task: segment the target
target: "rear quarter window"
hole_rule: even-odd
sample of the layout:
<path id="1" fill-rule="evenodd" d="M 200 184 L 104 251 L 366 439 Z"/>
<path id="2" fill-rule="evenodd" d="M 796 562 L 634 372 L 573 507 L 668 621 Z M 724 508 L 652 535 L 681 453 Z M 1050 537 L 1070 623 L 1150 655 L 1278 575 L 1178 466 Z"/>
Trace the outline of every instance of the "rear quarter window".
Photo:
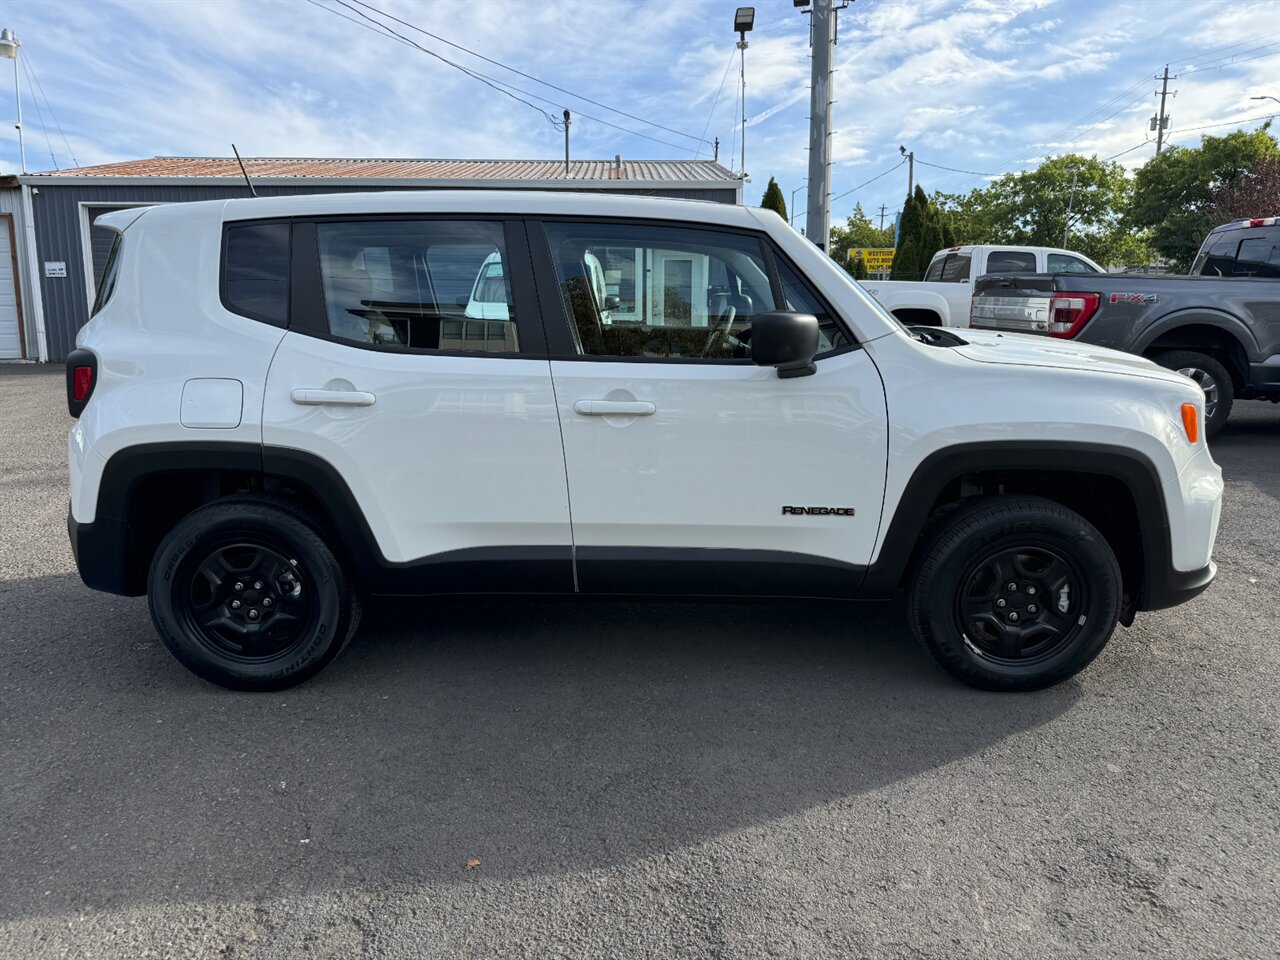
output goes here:
<path id="1" fill-rule="evenodd" d="M 120 255 L 120 250 L 122 242 L 122 234 L 116 232 L 106 259 L 101 279 L 98 285 L 90 316 L 96 315 L 109 301 L 115 289 L 119 273 Z"/>
<path id="2" fill-rule="evenodd" d="M 227 309 L 243 316 L 280 326 L 287 325 L 289 305 L 290 225 L 287 221 L 272 222 L 253 222 L 229 225 L 225 227 L 221 283 L 222 302 Z"/>

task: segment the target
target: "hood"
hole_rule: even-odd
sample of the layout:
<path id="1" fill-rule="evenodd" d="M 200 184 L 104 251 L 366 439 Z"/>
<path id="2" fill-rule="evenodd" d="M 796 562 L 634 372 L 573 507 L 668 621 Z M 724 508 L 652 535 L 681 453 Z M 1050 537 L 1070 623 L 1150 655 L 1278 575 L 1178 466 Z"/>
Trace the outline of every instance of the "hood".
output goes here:
<path id="1" fill-rule="evenodd" d="M 959 334 L 968 343 L 954 348 L 955 352 L 977 362 L 1058 368 L 1144 377 L 1161 381 L 1186 384 L 1189 380 L 1142 357 L 1103 347 L 1035 335 L 966 329 Z"/>

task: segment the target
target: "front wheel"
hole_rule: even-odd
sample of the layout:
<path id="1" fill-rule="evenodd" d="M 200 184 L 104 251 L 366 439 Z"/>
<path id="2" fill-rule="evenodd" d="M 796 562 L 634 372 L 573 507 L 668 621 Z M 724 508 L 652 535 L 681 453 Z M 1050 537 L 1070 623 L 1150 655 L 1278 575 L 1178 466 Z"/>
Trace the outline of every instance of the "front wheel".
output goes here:
<path id="1" fill-rule="evenodd" d="M 1107 541 L 1084 518 L 1057 503 L 1037 497 L 1009 496 L 980 500 L 957 511 L 931 535 L 909 587 L 909 616 L 914 634 L 945 670 L 964 682 L 983 689 L 1009 691 L 1040 689 L 1063 681 L 1087 666 L 1100 652 L 1114 631 L 1121 603 L 1122 585 L 1118 563 Z"/>
<path id="2" fill-rule="evenodd" d="M 358 595 L 313 520 L 291 503 L 264 497 L 240 496 L 210 503 L 185 517 L 163 540 L 152 562 L 147 590 L 154 628 L 174 657 L 203 679 L 228 688 L 244 690 L 280 690 L 304 681 L 321 670 L 338 655 L 357 628 L 360 612 Z"/>

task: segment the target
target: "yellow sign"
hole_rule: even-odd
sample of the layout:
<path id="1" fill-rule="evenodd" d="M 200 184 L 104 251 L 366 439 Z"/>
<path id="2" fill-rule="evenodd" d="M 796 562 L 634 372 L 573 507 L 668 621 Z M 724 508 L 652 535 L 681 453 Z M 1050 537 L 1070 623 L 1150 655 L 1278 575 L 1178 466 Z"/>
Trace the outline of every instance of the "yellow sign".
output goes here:
<path id="1" fill-rule="evenodd" d="M 854 248 L 849 251 L 849 258 L 851 262 L 862 259 L 870 272 L 890 269 L 895 252 L 895 248 Z"/>

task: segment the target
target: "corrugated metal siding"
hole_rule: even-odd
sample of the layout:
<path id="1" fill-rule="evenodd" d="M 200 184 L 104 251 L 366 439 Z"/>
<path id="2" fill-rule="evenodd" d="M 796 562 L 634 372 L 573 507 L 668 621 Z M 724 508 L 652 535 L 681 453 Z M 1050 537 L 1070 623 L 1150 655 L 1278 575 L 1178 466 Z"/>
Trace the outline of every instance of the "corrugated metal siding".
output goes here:
<path id="1" fill-rule="evenodd" d="M 102 186 L 88 182 L 71 186 L 41 185 L 33 202 L 44 305 L 44 316 L 50 361 L 61 363 L 73 348 L 78 329 L 87 321 L 90 302 L 87 290 L 80 204 L 131 206 L 138 204 L 184 202 L 245 197 L 246 189 L 242 183 L 223 186 Z M 669 190 L 620 188 L 609 192 L 614 193 L 737 203 L 735 189 L 694 188 Z M 329 187 L 300 184 L 296 186 L 258 186 L 259 195 L 270 196 L 378 191 L 385 188 L 358 185 Z M 68 275 L 64 278 L 44 278 L 43 263 L 47 261 L 65 261 Z M 29 331 L 34 324 L 28 319 Z"/>

